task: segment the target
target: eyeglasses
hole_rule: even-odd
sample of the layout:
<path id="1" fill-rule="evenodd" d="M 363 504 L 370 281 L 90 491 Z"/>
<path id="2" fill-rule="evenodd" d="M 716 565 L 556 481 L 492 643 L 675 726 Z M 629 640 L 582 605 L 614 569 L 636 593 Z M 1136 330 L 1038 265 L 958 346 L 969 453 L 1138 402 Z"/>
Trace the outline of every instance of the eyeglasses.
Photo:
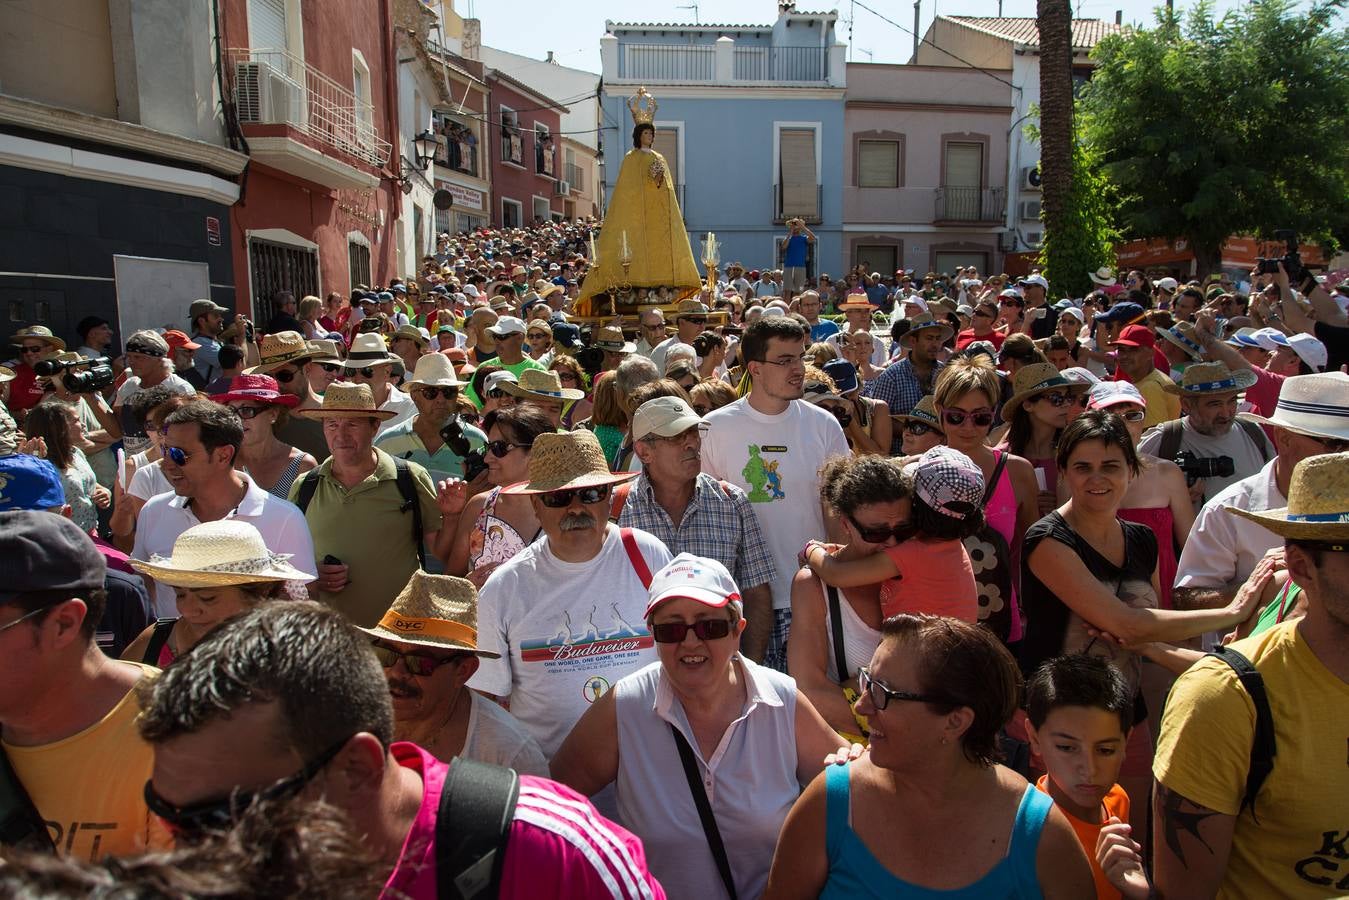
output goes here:
<path id="1" fill-rule="evenodd" d="M 946 700 L 934 696 L 898 690 L 889 687 L 871 677 L 868 667 L 859 667 L 858 674 L 859 693 L 869 698 L 872 704 L 878 711 L 886 709 L 892 699 L 904 701 L 943 704 L 948 704 Z"/>
<path id="2" fill-rule="evenodd" d="M 403 652 L 377 643 L 372 645 L 376 657 L 384 669 L 393 668 L 399 660 L 403 661 L 404 666 L 410 674 L 423 677 L 432 675 L 437 668 L 463 658 L 466 654 L 456 653 L 446 657 L 436 657 L 419 653 Z"/>
<path id="3" fill-rule="evenodd" d="M 233 408 L 242 420 L 252 420 L 260 414 L 266 411 L 270 407 L 262 406 L 238 406 Z"/>
<path id="4" fill-rule="evenodd" d="M 176 466 L 183 467 L 189 458 L 199 451 L 185 451 L 179 447 L 169 446 L 163 447 L 163 454 L 167 458 Z"/>
<path id="5" fill-rule="evenodd" d="M 558 376 L 560 382 L 579 383 L 580 380 L 576 374 L 569 371 L 564 371 L 554 370 Z"/>
<path id="6" fill-rule="evenodd" d="M 1139 422 L 1143 421 L 1147 413 L 1143 410 L 1130 410 L 1130 411 L 1119 413 L 1122 419 L 1127 422 Z"/>
<path id="7" fill-rule="evenodd" d="M 323 371 L 329 374 L 339 374 L 345 369 L 341 364 L 325 363 L 320 365 Z"/>
<path id="8" fill-rule="evenodd" d="M 147 808 L 158 817 L 178 836 L 189 837 L 199 836 L 205 831 L 226 829 L 233 823 L 238 813 L 247 808 L 255 799 L 274 800 L 297 794 L 351 741 L 348 737 L 332 746 L 304 765 L 298 772 L 263 789 L 255 791 L 234 790 L 224 797 L 181 806 L 174 805 L 158 794 L 150 780 L 145 782 L 144 797 Z"/>
<path id="9" fill-rule="evenodd" d="M 911 521 L 902 522 L 892 526 L 863 526 L 849 515 L 849 519 L 861 538 L 867 543 L 880 544 L 893 536 L 897 542 L 904 542 L 916 533 L 916 529 Z"/>
<path id="10" fill-rule="evenodd" d="M 1054 391 L 1039 395 L 1036 399 L 1037 401 L 1042 400 L 1049 402 L 1054 408 L 1061 408 L 1065 406 L 1074 399 L 1072 395 L 1060 392 Z"/>
<path id="11" fill-rule="evenodd" d="M 46 347 L 43 345 L 28 345 L 20 347 L 23 353 L 40 353 L 45 351 Z"/>
<path id="12" fill-rule="evenodd" d="M 948 426 L 959 426 L 965 423 L 967 416 L 971 419 L 972 423 L 978 427 L 988 427 L 993 423 L 994 415 L 991 410 L 968 411 L 952 409 L 942 411 L 943 419 Z"/>
<path id="13" fill-rule="evenodd" d="M 994 314 L 980 309 L 972 313 L 972 318 L 995 318 Z"/>
<path id="14" fill-rule="evenodd" d="M 851 413 L 847 410 L 840 407 L 829 405 L 824 408 L 833 415 L 842 427 L 847 428 L 851 423 L 853 418 Z"/>
<path id="15" fill-rule="evenodd" d="M 537 340 L 550 339 L 552 336 L 551 332 L 535 331 L 527 332 L 528 339 L 533 340 Z"/>
<path id="16" fill-rule="evenodd" d="M 905 433 L 916 437 L 925 435 L 935 430 L 932 425 L 922 422 L 909 421 L 904 426 Z"/>
<path id="17" fill-rule="evenodd" d="M 787 368 L 799 366 L 804 368 L 809 360 L 805 354 L 798 356 L 793 356 L 783 357 L 776 360 L 769 360 L 767 359 L 759 361 L 767 364 Z"/>
<path id="18" fill-rule="evenodd" d="M 279 369 L 272 373 L 273 378 L 280 384 L 288 384 L 293 381 L 297 373 L 295 370 L 283 369 Z"/>
<path id="19" fill-rule="evenodd" d="M 564 508 L 571 504 L 573 497 L 577 497 L 583 505 L 592 505 L 606 501 L 610 494 L 610 485 L 603 485 L 553 491 L 539 494 L 540 499 L 544 506 L 550 508 Z"/>
<path id="20" fill-rule="evenodd" d="M 353 377 L 360 376 L 369 379 L 373 378 L 377 370 L 373 367 L 362 367 L 364 368 L 350 370 L 350 372 Z"/>
<path id="21" fill-rule="evenodd" d="M 1349 450 L 1349 440 L 1336 439 L 1312 435 L 1304 435 L 1326 448 L 1327 453 L 1340 453 Z"/>
<path id="22" fill-rule="evenodd" d="M 719 618 L 702 620 L 691 624 L 679 622 L 652 624 L 652 636 L 655 642 L 673 644 L 682 642 L 690 630 L 698 639 L 704 641 L 722 639 L 729 635 L 731 627 L 729 619 Z"/>
<path id="23" fill-rule="evenodd" d="M 510 394 L 501 388 L 493 388 L 488 393 L 488 397 L 492 399 L 505 400 L 509 400 L 513 401 L 516 399 L 514 395 Z"/>
<path id="24" fill-rule="evenodd" d="M 29 619 L 37 616 L 50 610 L 52 606 L 44 606 L 31 611 L 8 623 L 0 627 L 0 632 L 3 632 Z"/>
<path id="25" fill-rule="evenodd" d="M 448 400 L 455 400 L 459 388 L 452 387 L 423 386 L 419 388 L 421 394 L 428 400 L 434 400 L 443 397 Z"/>
<path id="26" fill-rule="evenodd" d="M 486 448 L 494 456 L 498 458 L 503 458 L 514 449 L 529 449 L 533 444 L 515 444 L 500 440 L 493 440 L 486 443 Z"/>
<path id="27" fill-rule="evenodd" d="M 695 325 L 706 325 L 707 321 L 707 318 L 702 316 L 684 316 L 680 320 Z"/>

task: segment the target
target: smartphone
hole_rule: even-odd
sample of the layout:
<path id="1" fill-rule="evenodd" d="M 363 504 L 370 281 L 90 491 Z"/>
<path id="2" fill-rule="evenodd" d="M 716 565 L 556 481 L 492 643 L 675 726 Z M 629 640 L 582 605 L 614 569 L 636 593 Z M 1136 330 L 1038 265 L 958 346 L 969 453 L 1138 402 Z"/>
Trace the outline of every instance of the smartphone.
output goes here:
<path id="1" fill-rule="evenodd" d="M 342 561 L 338 558 L 331 554 L 327 554 L 323 559 L 323 563 L 326 565 L 343 565 Z"/>

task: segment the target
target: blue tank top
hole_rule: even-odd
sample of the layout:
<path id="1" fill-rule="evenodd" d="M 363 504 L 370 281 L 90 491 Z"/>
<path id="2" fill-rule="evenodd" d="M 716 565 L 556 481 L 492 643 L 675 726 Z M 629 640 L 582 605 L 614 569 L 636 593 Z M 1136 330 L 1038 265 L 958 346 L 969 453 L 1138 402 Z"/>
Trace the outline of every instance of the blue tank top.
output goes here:
<path id="1" fill-rule="evenodd" d="M 1019 900 L 1042 897 L 1036 869 L 1036 855 L 1041 831 L 1052 805 L 1052 800 L 1029 783 L 1018 808 L 1007 855 L 979 880 L 963 888 L 952 890 L 930 889 L 908 883 L 891 874 L 869 851 L 849 825 L 849 766 L 831 766 L 826 769 L 827 850 L 829 869 L 827 881 L 820 895 L 821 900 L 857 900 L 861 898 L 886 898 L 892 900 L 984 900 L 992 898 L 1015 898 Z"/>

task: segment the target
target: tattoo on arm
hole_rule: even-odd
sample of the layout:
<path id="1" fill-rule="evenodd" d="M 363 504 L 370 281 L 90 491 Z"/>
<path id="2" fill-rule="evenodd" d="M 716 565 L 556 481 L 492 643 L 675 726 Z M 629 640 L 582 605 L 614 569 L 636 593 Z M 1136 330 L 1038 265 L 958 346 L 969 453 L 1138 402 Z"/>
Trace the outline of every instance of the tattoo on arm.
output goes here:
<path id="1" fill-rule="evenodd" d="M 1167 788 L 1159 782 L 1155 787 L 1162 810 L 1164 836 L 1167 846 L 1184 867 L 1189 868 L 1180 839 L 1182 832 L 1192 835 L 1211 854 L 1215 853 L 1213 849 L 1200 833 L 1200 827 L 1206 820 L 1220 814 L 1200 805 Z"/>

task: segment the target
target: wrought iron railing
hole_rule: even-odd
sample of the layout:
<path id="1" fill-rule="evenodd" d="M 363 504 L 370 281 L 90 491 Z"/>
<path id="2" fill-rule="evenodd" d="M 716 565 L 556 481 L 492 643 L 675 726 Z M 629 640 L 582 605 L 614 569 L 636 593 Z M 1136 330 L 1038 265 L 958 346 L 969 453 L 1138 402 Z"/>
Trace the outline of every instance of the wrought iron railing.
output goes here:
<path id="1" fill-rule="evenodd" d="M 621 44 L 619 48 L 619 78 L 644 79 L 654 81 L 713 81 L 715 72 L 715 50 L 713 46 Z"/>
<path id="2" fill-rule="evenodd" d="M 775 82 L 818 82 L 827 81 L 829 76 L 829 50 L 822 47 L 736 47 L 734 51 L 734 81 Z"/>
<path id="3" fill-rule="evenodd" d="M 977 222 L 999 222 L 1003 220 L 1006 207 L 1005 188 L 985 188 L 944 186 L 935 189 L 935 202 L 934 219 L 938 221 Z"/>

